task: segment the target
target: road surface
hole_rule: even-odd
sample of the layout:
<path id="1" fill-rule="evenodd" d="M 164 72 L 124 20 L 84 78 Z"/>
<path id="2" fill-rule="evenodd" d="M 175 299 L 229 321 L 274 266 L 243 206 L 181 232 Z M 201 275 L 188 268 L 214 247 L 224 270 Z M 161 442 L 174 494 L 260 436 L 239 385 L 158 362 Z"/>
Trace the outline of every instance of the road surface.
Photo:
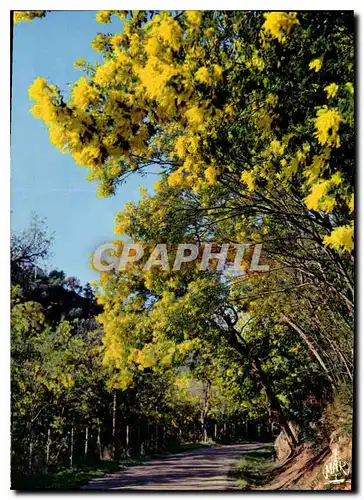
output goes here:
<path id="1" fill-rule="evenodd" d="M 81 488 L 88 490 L 117 490 L 121 489 L 134 490 L 224 490 L 234 488 L 234 480 L 228 477 L 228 473 L 244 452 L 262 446 L 261 442 L 245 444 L 228 445 L 194 449 L 178 454 L 152 460 L 141 465 L 128 468 L 118 473 L 108 474 L 103 478 L 94 479 Z"/>

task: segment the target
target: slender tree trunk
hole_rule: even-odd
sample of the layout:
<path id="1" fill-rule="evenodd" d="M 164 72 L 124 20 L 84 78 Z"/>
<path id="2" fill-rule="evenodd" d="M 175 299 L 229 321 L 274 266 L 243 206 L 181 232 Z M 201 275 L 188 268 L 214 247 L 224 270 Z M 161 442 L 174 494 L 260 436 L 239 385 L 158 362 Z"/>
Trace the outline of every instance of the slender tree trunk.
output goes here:
<path id="1" fill-rule="evenodd" d="M 129 450 L 129 425 L 126 425 L 126 455 L 128 456 L 130 455 Z"/>
<path id="2" fill-rule="evenodd" d="M 28 464 L 28 473 L 31 474 L 32 472 L 32 460 L 33 446 L 32 437 L 32 433 L 30 433 L 29 451 Z"/>
<path id="3" fill-rule="evenodd" d="M 207 443 L 208 438 L 207 431 L 207 418 L 210 407 L 210 403 L 209 399 L 210 395 L 211 382 L 209 381 L 204 381 L 203 384 L 203 407 L 201 411 L 201 415 L 200 418 L 202 431 L 203 441 L 205 443 Z"/>
<path id="4" fill-rule="evenodd" d="M 85 434 L 85 448 L 84 450 L 85 460 L 87 460 L 88 450 L 88 433 L 89 429 L 87 425 L 86 427 Z"/>
<path id="5" fill-rule="evenodd" d="M 73 466 L 73 456 L 74 438 L 74 428 L 72 425 L 71 429 L 70 442 L 70 468 L 74 467 Z"/>
<path id="6" fill-rule="evenodd" d="M 115 451 L 115 447 L 116 429 L 116 392 L 115 390 L 113 397 L 113 414 L 112 429 L 113 443 L 114 449 L 114 453 Z"/>
<path id="7" fill-rule="evenodd" d="M 99 458 L 100 461 L 102 458 L 101 440 L 101 434 L 100 425 L 98 428 L 97 442 L 97 446 Z"/>
<path id="8" fill-rule="evenodd" d="M 244 340 L 239 333 L 234 327 L 229 317 L 224 316 L 224 319 L 228 327 L 229 336 L 228 341 L 231 346 L 243 355 L 251 359 L 252 366 L 256 371 L 258 380 L 266 395 L 272 412 L 276 414 L 279 424 L 285 432 L 289 443 L 292 449 L 293 449 L 299 444 L 290 427 L 281 405 L 274 393 L 270 385 L 266 374 L 262 368 L 260 361 L 257 356 L 253 356 Z"/>
<path id="9" fill-rule="evenodd" d="M 293 450 L 298 444 L 298 442 L 292 431 L 286 418 L 280 403 L 273 392 L 271 388 L 266 375 L 261 366 L 259 359 L 254 357 L 252 363 L 253 367 L 255 368 L 257 373 L 258 379 L 262 387 L 266 394 L 269 403 L 271 407 L 272 413 L 276 414 L 279 423 L 285 432 L 290 445 Z"/>
<path id="10" fill-rule="evenodd" d="M 297 332 L 304 341 L 313 355 L 317 360 L 325 372 L 334 390 L 335 388 L 334 382 L 327 367 L 314 345 L 310 340 L 302 329 L 286 316 L 283 314 L 282 316 L 285 321 Z"/>
<path id="11" fill-rule="evenodd" d="M 46 452 L 46 461 L 47 467 L 49 463 L 50 451 L 50 428 L 48 428 L 47 435 Z"/>
<path id="12" fill-rule="evenodd" d="M 272 390 L 267 377 L 262 367 L 259 359 L 251 353 L 249 348 L 244 340 L 234 326 L 231 320 L 228 316 L 224 316 L 224 319 L 228 327 L 228 331 L 224 331 L 225 335 L 228 332 L 228 341 L 230 345 L 244 356 L 250 358 L 253 367 L 256 371 L 258 380 L 266 394 L 272 413 L 275 413 L 282 428 L 285 432 L 290 445 L 293 450 L 298 444 L 297 440 L 292 432 L 279 401 L 276 397 Z"/>
<path id="13" fill-rule="evenodd" d="M 328 338 L 330 344 L 338 354 L 344 365 L 350 379 L 353 380 L 353 376 L 351 371 L 345 358 L 340 348 L 335 341 L 334 341 L 329 338 L 329 340 Z"/>

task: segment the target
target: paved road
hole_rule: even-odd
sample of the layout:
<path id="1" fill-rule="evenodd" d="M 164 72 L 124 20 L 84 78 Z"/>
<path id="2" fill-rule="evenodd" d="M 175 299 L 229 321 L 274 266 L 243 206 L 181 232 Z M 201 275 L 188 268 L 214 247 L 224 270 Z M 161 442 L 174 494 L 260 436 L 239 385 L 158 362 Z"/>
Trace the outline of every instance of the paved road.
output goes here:
<path id="1" fill-rule="evenodd" d="M 92 480 L 81 488 L 89 490 L 117 490 L 121 489 L 138 490 L 225 490 L 233 487 L 234 481 L 228 478 L 228 472 L 244 452 L 262 446 L 259 442 L 246 444 L 217 446 L 209 448 L 202 448 L 191 450 L 178 454 L 150 461 L 138 466 L 131 467 L 118 473 L 108 474 L 103 478 L 99 478 Z"/>

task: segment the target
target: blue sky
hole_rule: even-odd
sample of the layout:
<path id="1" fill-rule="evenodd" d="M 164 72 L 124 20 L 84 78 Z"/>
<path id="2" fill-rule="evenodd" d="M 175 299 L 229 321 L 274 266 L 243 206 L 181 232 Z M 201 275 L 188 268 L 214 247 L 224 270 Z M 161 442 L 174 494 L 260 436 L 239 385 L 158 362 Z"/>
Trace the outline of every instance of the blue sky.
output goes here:
<path id="1" fill-rule="evenodd" d="M 106 199 L 96 198 L 96 184 L 90 184 L 86 179 L 86 170 L 75 163 L 69 154 L 64 155 L 50 143 L 45 125 L 30 114 L 31 101 L 28 96 L 28 86 L 40 75 L 64 90 L 82 74 L 72 66 L 79 56 L 91 61 L 101 57 L 90 48 L 90 42 L 98 32 L 116 32 L 121 30 L 121 22 L 116 20 L 110 25 L 102 25 L 95 22 L 95 11 L 81 12 L 50 12 L 46 18 L 14 26 L 13 57 L 11 160 L 11 217 L 12 231 L 19 231 L 28 226 L 32 211 L 45 218 L 50 232 L 55 232 L 55 239 L 48 267 L 62 269 L 67 275 L 78 277 L 83 285 L 99 276 L 89 268 L 90 253 L 101 243 L 115 238 L 113 231 L 115 215 L 127 201 L 139 199 L 139 187 L 141 183 L 151 189 L 156 176 L 131 176 L 114 197 Z"/>

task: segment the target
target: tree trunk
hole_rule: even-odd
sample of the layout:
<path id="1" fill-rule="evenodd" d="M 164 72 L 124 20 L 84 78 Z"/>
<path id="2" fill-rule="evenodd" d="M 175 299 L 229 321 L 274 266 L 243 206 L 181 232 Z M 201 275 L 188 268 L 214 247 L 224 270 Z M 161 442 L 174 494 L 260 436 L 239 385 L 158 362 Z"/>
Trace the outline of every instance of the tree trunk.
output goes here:
<path id="1" fill-rule="evenodd" d="M 32 455 L 33 449 L 32 434 L 30 434 L 29 450 L 28 465 L 28 473 L 31 474 L 32 472 Z"/>
<path id="2" fill-rule="evenodd" d="M 256 371 L 258 380 L 266 394 L 270 406 L 270 410 L 276 415 L 280 425 L 285 432 L 288 440 L 292 449 L 298 445 L 297 439 L 292 432 L 279 401 L 276 397 L 272 390 L 266 375 L 257 356 L 252 355 L 249 348 L 243 338 L 239 334 L 239 333 L 235 328 L 230 318 L 224 315 L 224 319 L 228 327 L 228 341 L 230 345 L 244 356 L 250 358 L 253 367 Z"/>
<path id="3" fill-rule="evenodd" d="M 72 425 L 71 429 L 70 442 L 70 468 L 74 467 L 73 466 L 73 456 L 74 438 L 74 429 Z"/>
<path id="4" fill-rule="evenodd" d="M 97 443 L 97 447 L 99 459 L 100 461 L 102 458 L 101 439 L 101 434 L 100 425 L 98 428 Z"/>
<path id="5" fill-rule="evenodd" d="M 210 407 L 210 403 L 209 399 L 210 395 L 211 382 L 209 381 L 204 381 L 203 384 L 203 407 L 201 411 L 201 418 L 200 416 L 202 434 L 204 443 L 207 443 L 208 438 L 207 431 L 207 418 Z"/>
<path id="6" fill-rule="evenodd" d="M 50 449 L 50 428 L 48 428 L 47 436 L 46 453 L 46 461 L 47 467 L 49 463 Z"/>
<path id="7" fill-rule="evenodd" d="M 129 425 L 126 425 L 126 455 L 128 456 L 130 455 L 129 450 Z"/>
<path id="8" fill-rule="evenodd" d="M 254 357 L 252 363 L 253 367 L 255 368 L 257 373 L 258 379 L 262 387 L 266 394 L 269 403 L 271 407 L 272 413 L 276 415 L 279 423 L 285 432 L 290 445 L 292 449 L 298 446 L 298 442 L 292 431 L 286 418 L 280 403 L 273 392 L 271 388 L 266 375 L 261 366 L 259 359 Z"/>
<path id="9" fill-rule="evenodd" d="M 113 452 L 113 459 L 117 459 L 119 455 L 119 447 L 117 429 L 118 425 L 117 408 L 117 391 L 115 390 L 113 397 L 113 411 L 112 430 Z"/>
<path id="10" fill-rule="evenodd" d="M 288 323 L 300 336 L 304 341 L 313 355 L 317 360 L 325 372 L 334 390 L 335 389 L 334 382 L 327 367 L 318 352 L 314 345 L 309 339 L 303 330 L 286 316 L 282 314 L 282 317 L 286 323 Z"/>
<path id="11" fill-rule="evenodd" d="M 87 460 L 88 450 L 88 426 L 86 426 L 85 435 L 85 451 L 84 449 L 85 460 Z"/>

